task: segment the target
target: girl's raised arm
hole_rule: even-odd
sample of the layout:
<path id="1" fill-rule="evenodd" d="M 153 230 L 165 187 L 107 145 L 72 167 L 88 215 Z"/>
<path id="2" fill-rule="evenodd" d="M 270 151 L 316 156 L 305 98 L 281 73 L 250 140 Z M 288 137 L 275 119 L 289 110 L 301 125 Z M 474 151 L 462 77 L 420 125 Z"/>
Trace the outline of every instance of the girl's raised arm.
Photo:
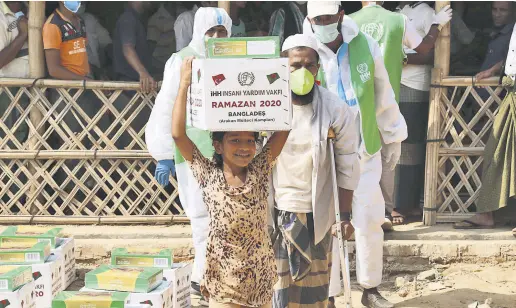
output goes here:
<path id="1" fill-rule="evenodd" d="M 186 113 L 187 95 L 188 89 L 191 83 L 192 67 L 192 62 L 195 57 L 188 57 L 183 60 L 181 68 L 181 79 L 179 88 L 172 114 L 172 136 L 176 146 L 185 160 L 192 161 L 194 147 L 194 143 L 189 138 L 186 133 Z"/>
<path id="2" fill-rule="evenodd" d="M 276 131 L 271 137 L 267 143 L 267 144 L 270 148 L 271 153 L 272 157 L 272 160 L 275 160 L 280 154 L 286 141 L 287 141 L 290 131 Z"/>

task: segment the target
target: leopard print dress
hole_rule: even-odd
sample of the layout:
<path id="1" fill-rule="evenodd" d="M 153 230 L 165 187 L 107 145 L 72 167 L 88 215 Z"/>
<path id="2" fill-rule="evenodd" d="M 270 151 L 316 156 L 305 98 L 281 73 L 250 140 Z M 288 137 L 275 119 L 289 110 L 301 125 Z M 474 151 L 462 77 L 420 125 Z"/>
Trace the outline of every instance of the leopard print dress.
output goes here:
<path id="1" fill-rule="evenodd" d="M 202 155 L 194 145 L 193 157 L 190 167 L 194 176 L 198 181 L 203 193 L 203 198 L 210 216 L 210 228 L 207 243 L 205 279 L 201 282 L 202 293 L 219 303 L 230 303 L 252 307 L 257 307 L 270 303 L 273 295 L 273 288 L 277 280 L 276 265 L 271 241 L 267 231 L 267 215 L 269 187 L 269 178 L 273 165 L 270 149 L 266 146 L 259 155 L 255 157 L 249 165 L 246 181 L 243 186 L 233 187 L 228 185 L 221 169 Z"/>

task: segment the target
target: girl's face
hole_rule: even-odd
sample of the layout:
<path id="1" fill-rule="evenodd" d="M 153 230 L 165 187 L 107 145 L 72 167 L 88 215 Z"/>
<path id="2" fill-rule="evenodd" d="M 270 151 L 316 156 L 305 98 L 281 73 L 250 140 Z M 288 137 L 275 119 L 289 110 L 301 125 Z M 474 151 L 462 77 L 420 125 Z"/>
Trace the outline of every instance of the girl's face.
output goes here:
<path id="1" fill-rule="evenodd" d="M 255 134 L 252 132 L 228 132 L 224 134 L 222 142 L 215 141 L 214 143 L 215 151 L 221 155 L 225 164 L 234 165 L 240 167 L 247 167 L 254 157 L 256 152 L 256 143 Z"/>

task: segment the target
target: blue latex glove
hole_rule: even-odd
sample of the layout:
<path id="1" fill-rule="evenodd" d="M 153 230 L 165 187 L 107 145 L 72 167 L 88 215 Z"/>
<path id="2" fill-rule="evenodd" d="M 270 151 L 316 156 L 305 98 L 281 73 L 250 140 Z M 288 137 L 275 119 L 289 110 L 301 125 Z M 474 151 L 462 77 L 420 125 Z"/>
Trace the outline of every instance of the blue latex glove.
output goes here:
<path id="1" fill-rule="evenodd" d="M 163 186 L 165 186 L 169 184 L 169 174 L 171 173 L 173 177 L 175 174 L 175 165 L 174 160 L 162 160 L 158 161 L 157 166 L 155 172 L 155 177 L 159 184 Z"/>

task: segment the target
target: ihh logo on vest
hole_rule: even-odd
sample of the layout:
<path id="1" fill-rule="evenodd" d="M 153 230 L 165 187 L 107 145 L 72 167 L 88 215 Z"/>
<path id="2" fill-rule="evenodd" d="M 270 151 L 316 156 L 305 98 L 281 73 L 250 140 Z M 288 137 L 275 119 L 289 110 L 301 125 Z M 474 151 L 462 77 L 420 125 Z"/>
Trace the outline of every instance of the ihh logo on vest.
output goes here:
<path id="1" fill-rule="evenodd" d="M 369 35 L 375 40 L 377 41 L 377 42 L 381 40 L 384 34 L 384 28 L 383 24 L 377 23 L 368 23 L 370 24 L 365 24 L 361 26 L 361 31 Z"/>
<path id="2" fill-rule="evenodd" d="M 368 65 L 365 63 L 361 63 L 356 68 L 360 75 L 360 77 L 363 83 L 367 82 L 371 78 L 371 74 L 369 70 Z"/>

